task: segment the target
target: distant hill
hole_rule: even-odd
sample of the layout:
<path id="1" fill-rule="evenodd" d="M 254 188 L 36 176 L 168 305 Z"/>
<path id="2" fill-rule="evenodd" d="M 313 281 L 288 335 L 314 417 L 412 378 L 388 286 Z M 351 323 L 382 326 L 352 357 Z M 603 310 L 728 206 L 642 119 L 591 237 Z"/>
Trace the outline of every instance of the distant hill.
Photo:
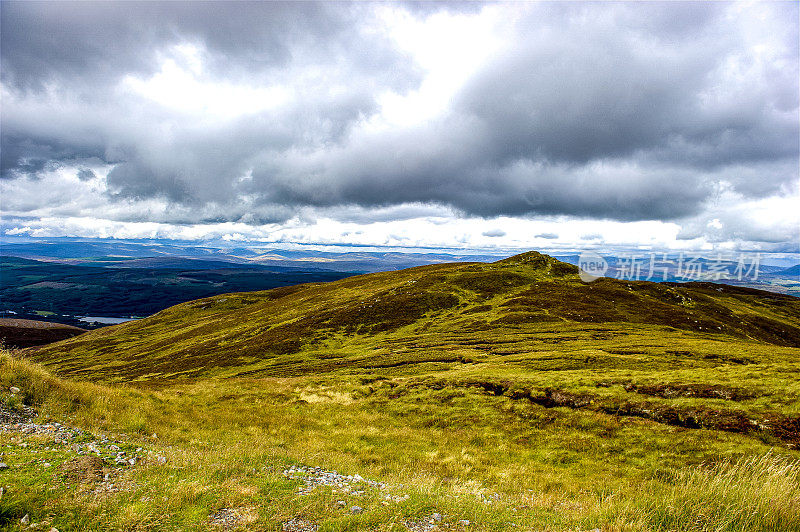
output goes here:
<path id="1" fill-rule="evenodd" d="M 658 345 L 670 345 L 685 337 L 723 342 L 746 342 L 776 346 L 800 346 L 800 299 L 747 288 L 708 283 L 677 284 L 624 281 L 604 278 L 588 284 L 579 280 L 576 267 L 533 251 L 493 263 L 452 263 L 357 276 L 329 283 L 313 283 L 258 292 L 225 294 L 177 305 L 148 318 L 90 332 L 86 335 L 41 349 L 33 355 L 36 360 L 55 365 L 62 373 L 123 380 L 182 376 L 235 375 L 288 375 L 330 371 L 351 367 L 382 367 L 407 364 L 423 346 L 427 363 L 460 360 L 477 347 L 488 353 L 502 353 L 517 340 L 526 350 L 548 348 L 546 337 L 594 337 L 596 346 L 611 338 L 645 334 L 656 336 Z M 746 349 L 729 355 L 741 360 Z"/>
<path id="2" fill-rule="evenodd" d="M 800 278 L 800 264 L 794 266 L 774 272 L 771 274 L 775 276 L 780 276 Z"/>
<path id="3" fill-rule="evenodd" d="M 15 348 L 24 348 L 43 345 L 73 337 L 85 333 L 86 329 L 55 323 L 23 319 L 16 319 L 0 318 L 0 340 L 6 347 Z"/>
<path id="4" fill-rule="evenodd" d="M 81 316 L 119 317 L 144 317 L 184 301 L 228 292 L 261 290 L 301 283 L 338 280 L 353 274 L 320 269 L 305 269 L 293 267 L 236 264 L 227 262 L 168 257 L 127 259 L 116 257 L 90 261 L 84 264 L 70 264 L 62 262 L 49 262 L 6 256 L 0 258 L 0 309 L 7 316 L 44 320 L 81 326 Z"/>
<path id="5" fill-rule="evenodd" d="M 354 247 L 347 251 L 328 251 L 324 249 L 287 249 L 270 245 L 241 247 L 217 247 L 195 243 L 177 243 L 167 241 L 51 238 L 32 241 L 3 241 L 3 254 L 30 259 L 53 261 L 74 264 L 137 267 L 169 267 L 188 268 L 201 261 L 240 265 L 244 267 L 261 267 L 301 269 L 305 271 L 330 270 L 341 272 L 371 272 L 393 270 L 428 264 L 458 261 L 496 260 L 497 254 L 456 250 L 423 252 L 369 251 Z"/>

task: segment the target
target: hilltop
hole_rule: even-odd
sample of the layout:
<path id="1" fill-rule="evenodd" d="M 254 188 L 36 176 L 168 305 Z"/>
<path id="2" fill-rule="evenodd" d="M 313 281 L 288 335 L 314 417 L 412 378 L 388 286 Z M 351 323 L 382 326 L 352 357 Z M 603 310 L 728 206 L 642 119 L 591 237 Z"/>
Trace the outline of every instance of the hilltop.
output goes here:
<path id="1" fill-rule="evenodd" d="M 507 347 L 511 338 L 524 336 L 527 347 L 541 346 L 546 336 L 562 333 L 572 336 L 616 328 L 617 343 L 646 332 L 676 339 L 702 339 L 714 342 L 743 341 L 755 348 L 762 345 L 800 347 L 800 299 L 746 288 L 707 283 L 678 284 L 623 281 L 603 278 L 588 284 L 579 280 L 576 267 L 533 251 L 492 263 L 451 263 L 357 276 L 334 282 L 305 284 L 258 292 L 224 294 L 174 306 L 147 318 L 100 330 L 32 353 L 33 359 L 51 365 L 62 374 L 110 381 L 225 375 L 292 375 L 332 370 L 342 366 L 377 367 L 444 360 L 488 354 Z"/>

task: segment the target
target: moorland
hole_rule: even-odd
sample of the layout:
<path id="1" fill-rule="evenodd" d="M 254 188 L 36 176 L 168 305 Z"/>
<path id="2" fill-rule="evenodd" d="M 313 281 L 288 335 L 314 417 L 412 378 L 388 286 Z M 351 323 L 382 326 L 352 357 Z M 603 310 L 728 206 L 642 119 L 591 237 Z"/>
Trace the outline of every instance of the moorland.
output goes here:
<path id="1" fill-rule="evenodd" d="M 713 283 L 653 283 L 603 279 L 583 284 L 575 267 L 534 251 L 493 263 L 441 264 L 253 292 L 220 294 L 176 305 L 147 318 L 100 329 L 44 347 L 3 354 L 0 375 L 3 424 L 0 518 L 12 530 L 24 519 L 44 529 L 79 530 L 800 530 L 800 300 L 790 296 Z"/>

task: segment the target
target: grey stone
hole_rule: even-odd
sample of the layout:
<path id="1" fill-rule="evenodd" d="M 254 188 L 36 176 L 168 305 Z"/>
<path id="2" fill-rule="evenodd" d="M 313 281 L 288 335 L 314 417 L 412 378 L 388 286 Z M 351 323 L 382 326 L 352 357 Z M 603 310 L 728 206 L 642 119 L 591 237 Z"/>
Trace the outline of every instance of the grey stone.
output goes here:
<path id="1" fill-rule="evenodd" d="M 359 514 L 363 513 L 364 509 L 359 506 L 352 506 L 350 509 L 350 513 L 353 514 Z"/>
<path id="2" fill-rule="evenodd" d="M 20 524 L 24 525 L 28 525 L 30 522 L 30 518 L 28 514 L 25 514 L 20 520 Z"/>

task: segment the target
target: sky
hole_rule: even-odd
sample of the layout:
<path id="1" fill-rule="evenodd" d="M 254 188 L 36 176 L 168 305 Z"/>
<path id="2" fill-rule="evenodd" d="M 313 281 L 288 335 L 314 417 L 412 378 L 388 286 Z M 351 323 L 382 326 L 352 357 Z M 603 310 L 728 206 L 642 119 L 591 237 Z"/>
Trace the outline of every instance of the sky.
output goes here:
<path id="1" fill-rule="evenodd" d="M 80 237 L 169 239 L 473 249 L 635 249 L 800 251 L 800 95 L 798 2 L 497 3 L 175 2 L 4 2 L 0 3 L 0 233 L 6 237 Z"/>

